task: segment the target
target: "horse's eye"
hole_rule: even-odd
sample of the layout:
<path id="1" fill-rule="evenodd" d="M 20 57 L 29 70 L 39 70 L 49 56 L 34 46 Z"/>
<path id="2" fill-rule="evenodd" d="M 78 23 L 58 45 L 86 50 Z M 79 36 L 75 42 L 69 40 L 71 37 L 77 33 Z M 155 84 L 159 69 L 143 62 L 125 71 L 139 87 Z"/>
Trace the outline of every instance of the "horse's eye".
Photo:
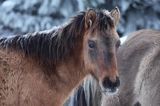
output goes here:
<path id="1" fill-rule="evenodd" d="M 121 43 L 119 39 L 116 44 L 116 48 L 120 48 L 119 47 Z"/>
<path id="2" fill-rule="evenodd" d="M 90 40 L 88 40 L 88 44 L 89 48 L 93 48 L 91 49 L 95 48 L 96 45 L 94 41 Z"/>

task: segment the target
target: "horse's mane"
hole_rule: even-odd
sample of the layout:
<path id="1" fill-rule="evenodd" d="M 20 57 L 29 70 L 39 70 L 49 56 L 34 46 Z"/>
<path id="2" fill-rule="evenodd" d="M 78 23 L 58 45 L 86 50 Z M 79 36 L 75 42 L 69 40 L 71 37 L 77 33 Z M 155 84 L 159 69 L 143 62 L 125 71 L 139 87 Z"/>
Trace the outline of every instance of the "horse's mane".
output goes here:
<path id="1" fill-rule="evenodd" d="M 25 35 L 17 35 L 13 37 L 9 37 L 3 38 L 0 39 L 0 47 L 10 49 L 23 51 L 26 54 L 24 55 L 36 57 L 43 60 L 51 60 L 55 62 L 61 60 L 70 55 L 72 55 L 72 49 L 75 48 L 76 44 L 79 40 L 83 40 L 83 34 L 85 25 L 85 12 L 80 12 L 77 16 L 73 17 L 71 21 L 68 23 L 62 26 L 55 28 L 54 28 L 51 30 L 39 32 L 31 33 L 29 33 Z M 98 11 L 97 14 L 99 15 L 97 15 L 99 19 L 99 26 L 102 28 L 106 27 L 105 25 L 105 21 L 103 20 L 106 20 L 104 16 L 104 11 Z"/>
<path id="2" fill-rule="evenodd" d="M 12 49 L 19 50 L 23 51 L 27 56 L 36 56 L 39 58 L 41 58 L 47 60 L 51 60 L 58 61 L 59 59 L 63 59 L 65 56 L 70 54 L 70 50 L 75 46 L 76 41 L 81 39 L 83 34 L 80 32 L 83 32 L 84 24 L 84 12 L 82 12 L 75 17 L 67 24 L 60 27 L 56 27 L 50 30 L 43 31 L 41 32 L 29 33 L 25 35 L 17 35 L 12 37 L 2 38 L 0 40 L 0 47 Z"/>

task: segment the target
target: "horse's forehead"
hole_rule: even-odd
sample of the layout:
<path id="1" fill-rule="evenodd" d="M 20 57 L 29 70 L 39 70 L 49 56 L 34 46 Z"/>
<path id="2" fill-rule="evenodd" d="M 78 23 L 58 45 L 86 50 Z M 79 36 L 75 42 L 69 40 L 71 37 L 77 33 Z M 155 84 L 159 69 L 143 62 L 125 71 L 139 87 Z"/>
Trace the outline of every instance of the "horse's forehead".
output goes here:
<path id="1" fill-rule="evenodd" d="M 91 34 L 92 36 L 98 36 L 98 37 L 106 35 L 107 37 L 109 36 L 115 34 L 115 27 L 109 27 L 105 29 L 105 28 L 99 28 L 102 25 L 103 26 L 102 24 L 105 24 L 106 23 L 106 21 L 113 21 L 113 17 L 111 16 L 110 12 L 107 10 L 104 9 L 100 11 L 98 13 L 102 14 L 102 15 L 97 15 L 97 19 L 92 28 L 89 30 L 89 34 Z M 109 17 L 108 18 L 103 18 L 103 16 Z M 109 24 L 108 22 L 107 22 Z M 104 26 L 105 27 L 105 25 Z"/>

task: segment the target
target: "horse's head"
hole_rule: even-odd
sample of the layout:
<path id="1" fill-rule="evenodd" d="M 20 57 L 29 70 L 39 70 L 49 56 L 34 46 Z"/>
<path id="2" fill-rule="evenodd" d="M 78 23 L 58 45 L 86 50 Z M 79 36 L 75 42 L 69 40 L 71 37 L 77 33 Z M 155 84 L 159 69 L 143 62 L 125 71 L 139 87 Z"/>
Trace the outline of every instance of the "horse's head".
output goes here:
<path id="1" fill-rule="evenodd" d="M 119 47 L 120 43 L 119 37 L 116 31 L 116 26 L 118 23 L 120 17 L 120 13 L 118 9 L 119 8 L 116 8 L 109 12 L 106 10 L 97 11 L 90 9 L 85 13 L 85 33 L 83 46 L 84 50 L 84 62 L 86 70 L 89 70 L 98 80 L 102 91 L 108 94 L 109 93 L 115 93 L 117 90 L 120 84 L 118 73 L 116 56 L 117 48 Z"/>

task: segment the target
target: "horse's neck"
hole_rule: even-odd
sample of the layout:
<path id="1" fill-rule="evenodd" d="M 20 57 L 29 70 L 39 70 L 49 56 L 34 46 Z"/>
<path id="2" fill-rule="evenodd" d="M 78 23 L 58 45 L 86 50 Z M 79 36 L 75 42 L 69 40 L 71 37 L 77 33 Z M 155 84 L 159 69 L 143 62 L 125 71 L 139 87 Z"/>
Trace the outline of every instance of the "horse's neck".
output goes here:
<path id="1" fill-rule="evenodd" d="M 80 58 L 79 54 L 83 54 L 79 52 L 82 51 L 82 38 L 77 38 L 77 42 L 75 39 L 71 38 L 70 37 L 71 40 L 73 44 L 70 44 L 71 42 L 68 42 L 67 48 L 66 45 L 67 40 L 63 45 L 62 41 L 56 42 L 59 39 L 55 38 L 53 38 L 59 36 L 57 35 L 52 38 L 52 33 L 49 34 L 45 33 L 37 33 L 35 34 L 24 36 L 18 36 L 8 39 L 4 39 L 0 40 L 0 46 L 4 47 L 5 48 L 14 48 L 12 49 L 16 52 L 20 50 L 20 53 L 23 52 L 27 54 L 27 58 L 31 59 L 34 63 L 38 63 L 39 60 L 40 64 L 40 68 L 46 73 L 47 79 L 52 86 L 54 91 L 56 91 L 58 95 L 64 95 L 64 96 L 68 95 L 71 90 L 84 78 L 86 74 L 83 69 L 82 62 L 80 62 Z M 66 35 L 62 35 L 64 36 L 61 36 L 61 40 L 65 40 Z M 50 39 L 51 37 L 53 41 L 51 43 Z M 54 61 L 52 63 L 52 60 L 56 60 Z M 38 56 L 38 58 L 34 57 Z M 52 68 L 52 64 L 54 64 L 53 66 Z M 76 42 L 76 43 L 73 43 L 74 42 L 72 41 Z M 52 45 L 49 44 L 52 43 Z"/>
<path id="2" fill-rule="evenodd" d="M 88 73 L 85 73 L 84 69 L 80 64 L 80 63 L 73 60 L 71 60 L 62 64 L 57 65 L 57 66 L 56 70 L 52 70 L 55 71 L 56 71 L 56 72 L 58 76 L 59 77 L 52 76 L 54 77 L 52 77 L 54 82 L 51 83 L 55 84 L 53 86 L 53 88 L 56 88 L 53 90 L 57 90 L 56 91 L 60 96 L 60 94 L 64 95 L 65 99 L 67 97 L 72 90 L 74 88 L 81 82 L 86 75 Z"/>

